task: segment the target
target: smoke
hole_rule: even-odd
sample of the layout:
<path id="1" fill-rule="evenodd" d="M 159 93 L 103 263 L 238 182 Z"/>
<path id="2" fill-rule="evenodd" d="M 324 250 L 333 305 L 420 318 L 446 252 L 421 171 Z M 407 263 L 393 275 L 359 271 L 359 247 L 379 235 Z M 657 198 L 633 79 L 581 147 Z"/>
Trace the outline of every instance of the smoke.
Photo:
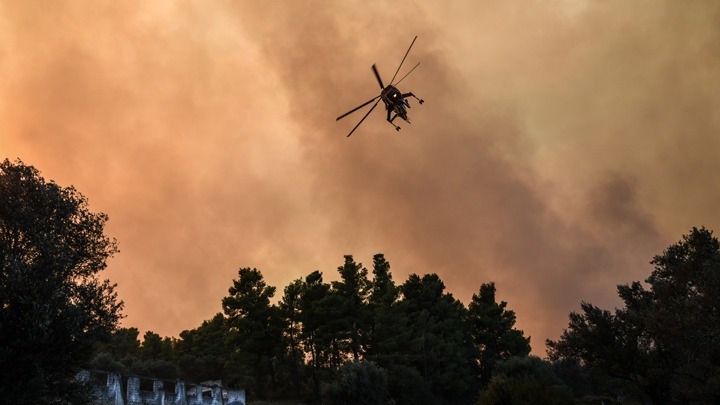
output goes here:
<path id="1" fill-rule="evenodd" d="M 718 162 L 720 31 L 715 25 L 720 7 L 711 2 L 676 5 L 673 1 L 609 2 L 456 2 L 443 6 L 423 3 L 379 4 L 356 1 L 340 3 L 152 3 L 54 3 L 53 10 L 35 3 L 0 3 L 0 146 L 7 157 L 20 157 L 63 185 L 72 184 L 89 197 L 91 208 L 110 214 L 109 234 L 119 239 L 121 251 L 108 270 L 126 303 L 127 323 L 168 335 L 196 326 L 216 312 L 238 267 L 259 267 L 271 285 L 283 286 L 319 267 L 331 279 L 346 253 L 369 265 L 373 253 L 384 252 L 399 283 L 411 273 L 438 273 L 455 296 L 467 303 L 483 282 L 496 281 L 499 296 L 518 314 L 518 326 L 531 336 L 535 353 L 542 354 L 544 338 L 556 338 L 581 300 L 608 307 L 617 305 L 615 284 L 644 279 L 651 271 L 648 261 L 692 226 L 717 226 Z M 411 99 L 410 120 L 399 133 L 386 123 L 381 104 L 350 138 L 344 137 L 365 112 L 361 110 L 337 123 L 334 118 L 378 94 L 370 66 L 376 62 L 383 80 L 388 83 L 414 35 L 419 36 L 399 78 L 419 60 L 422 65 L 398 86 L 426 100 L 424 106 Z"/>

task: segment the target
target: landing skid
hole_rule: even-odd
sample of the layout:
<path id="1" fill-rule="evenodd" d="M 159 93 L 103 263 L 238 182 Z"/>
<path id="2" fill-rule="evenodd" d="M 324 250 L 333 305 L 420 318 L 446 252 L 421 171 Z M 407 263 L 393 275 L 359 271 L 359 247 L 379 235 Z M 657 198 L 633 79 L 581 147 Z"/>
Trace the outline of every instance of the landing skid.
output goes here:
<path id="1" fill-rule="evenodd" d="M 396 131 L 400 131 L 401 127 L 394 124 L 393 122 L 395 118 L 399 115 L 395 114 L 391 119 L 390 114 L 390 110 L 388 110 L 387 115 L 387 122 L 389 122 L 394 128 L 395 126 Z"/>

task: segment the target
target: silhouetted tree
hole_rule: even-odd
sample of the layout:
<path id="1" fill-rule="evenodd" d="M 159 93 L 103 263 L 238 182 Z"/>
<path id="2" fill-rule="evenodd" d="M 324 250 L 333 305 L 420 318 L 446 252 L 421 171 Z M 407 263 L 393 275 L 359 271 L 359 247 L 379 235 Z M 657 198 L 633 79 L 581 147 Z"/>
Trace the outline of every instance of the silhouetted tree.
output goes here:
<path id="1" fill-rule="evenodd" d="M 301 381 L 300 371 L 303 364 L 303 354 L 301 336 L 301 297 L 303 289 L 303 281 L 298 278 L 285 287 L 283 297 L 279 304 L 280 314 L 284 322 L 284 331 L 283 335 L 287 352 L 287 362 L 293 392 L 296 398 L 300 397 Z"/>
<path id="2" fill-rule="evenodd" d="M 230 383 L 228 372 L 225 368 L 225 363 L 231 358 L 231 353 L 226 344 L 229 337 L 229 327 L 222 313 L 218 313 L 210 319 L 204 321 L 198 328 L 182 331 L 179 338 L 174 343 L 174 357 L 177 361 L 181 377 L 187 380 L 197 382 L 220 379 L 225 383 Z"/>
<path id="3" fill-rule="evenodd" d="M 691 232 L 651 262 L 655 267 L 647 281 L 651 289 L 647 290 L 638 282 L 618 286 L 618 292 L 625 305 L 613 313 L 585 303 L 581 305 L 582 313 L 570 313 L 570 324 L 558 341 L 548 341 L 548 355 L 555 361 L 571 359 L 590 369 L 601 371 L 611 377 L 628 382 L 639 389 L 655 403 L 715 403 L 720 401 L 720 244 L 709 230 L 693 228 Z"/>
<path id="4" fill-rule="evenodd" d="M 370 292 L 369 301 L 370 309 L 373 310 L 379 306 L 389 306 L 395 303 L 399 295 L 399 290 L 394 281 L 390 269 L 390 264 L 385 258 L 383 254 L 377 254 L 373 256 L 373 279 L 370 283 Z"/>
<path id="5" fill-rule="evenodd" d="M 300 296 L 300 318 L 302 325 L 300 336 L 304 349 L 310 356 L 309 360 L 314 397 L 316 401 L 320 401 L 320 379 L 322 370 L 329 367 L 329 360 L 333 352 L 332 344 L 334 331 L 328 327 L 326 322 L 329 310 L 330 285 L 323 282 L 322 272 L 314 271 L 305 277 Z"/>
<path id="6" fill-rule="evenodd" d="M 506 309 L 507 303 L 503 301 L 498 304 L 495 298 L 496 289 L 494 283 L 481 284 L 479 294 L 473 294 L 471 303 L 468 308 L 468 319 L 474 343 L 479 350 L 480 381 L 482 385 L 487 384 L 492 376 L 495 363 L 499 360 L 507 359 L 514 356 L 527 356 L 531 350 L 529 338 L 524 337 L 522 331 L 514 329 L 516 318 L 514 311 Z"/>
<path id="7" fill-rule="evenodd" d="M 229 290 L 230 295 L 222 299 L 222 305 L 230 327 L 228 344 L 233 348 L 232 358 L 240 368 L 238 376 L 240 379 L 245 372 L 252 375 L 252 386 L 258 398 L 266 398 L 268 384 L 273 388 L 276 383 L 274 360 L 282 346 L 282 321 L 277 307 L 270 304 L 270 299 L 275 295 L 275 287 L 266 284 L 261 273 L 257 269 L 241 268 L 238 274 L 238 279 L 233 280 L 233 285 Z"/>
<path id="8" fill-rule="evenodd" d="M 376 254 L 373 259 L 373 274 L 368 305 L 371 316 L 371 329 L 368 337 L 367 358 L 386 368 L 398 364 L 400 352 L 409 337 L 409 331 L 406 326 L 407 318 L 398 305 L 398 299 L 400 291 L 393 280 L 390 270 L 390 265 L 382 254 Z"/>
<path id="9" fill-rule="evenodd" d="M 45 182 L 36 169 L 19 161 L 15 163 L 6 160 L 0 164 L 0 399 L 9 404 L 80 403 L 87 402 L 86 389 L 74 379 L 75 375 L 91 358 L 95 342 L 108 339 L 119 320 L 122 302 L 118 301 L 113 285 L 97 277 L 106 266 L 106 260 L 117 252 L 116 243 L 104 235 L 104 226 L 108 218 L 105 214 L 90 211 L 85 197 L 72 187 L 63 188 L 52 182 Z M 25 389 L 18 389 L 17 383 L 23 382 Z"/>
<path id="10" fill-rule="evenodd" d="M 178 377 L 178 368 L 172 352 L 172 340 L 169 338 L 163 338 L 158 334 L 148 330 L 144 335 L 142 343 L 139 350 L 139 361 L 134 362 L 131 367 L 131 372 L 139 375 L 170 379 L 174 379 Z"/>
<path id="11" fill-rule="evenodd" d="M 113 332 L 111 337 L 102 350 L 110 353 L 116 360 L 120 360 L 128 356 L 138 357 L 140 349 L 139 330 L 134 327 L 122 327 L 124 328 L 119 328 Z"/>
<path id="12" fill-rule="evenodd" d="M 162 344 L 163 339 L 160 335 L 156 333 L 151 331 L 147 331 L 144 335 L 142 343 L 140 347 L 139 356 L 141 360 L 146 360 L 161 359 L 162 355 Z"/>
<path id="13" fill-rule="evenodd" d="M 466 308 L 450 294 L 444 292 L 445 286 L 437 274 L 426 275 L 421 278 L 413 273 L 401 287 L 403 298 L 399 305 L 408 320 L 407 328 L 410 334 L 401 349 L 400 358 L 404 360 L 402 364 L 417 369 L 438 400 L 456 403 L 464 401 L 476 393 L 477 387 L 473 363 L 476 356 L 466 319 Z"/>
<path id="14" fill-rule="evenodd" d="M 332 283 L 332 290 L 337 306 L 333 306 L 338 312 L 335 318 L 337 340 L 340 345 L 340 351 L 345 355 L 352 355 L 353 360 L 358 361 L 364 350 L 364 345 L 370 322 L 370 315 L 367 304 L 367 300 L 369 289 L 369 283 L 367 277 L 367 270 L 360 263 L 356 263 L 351 255 L 346 255 L 344 265 L 337 268 L 341 279 Z"/>

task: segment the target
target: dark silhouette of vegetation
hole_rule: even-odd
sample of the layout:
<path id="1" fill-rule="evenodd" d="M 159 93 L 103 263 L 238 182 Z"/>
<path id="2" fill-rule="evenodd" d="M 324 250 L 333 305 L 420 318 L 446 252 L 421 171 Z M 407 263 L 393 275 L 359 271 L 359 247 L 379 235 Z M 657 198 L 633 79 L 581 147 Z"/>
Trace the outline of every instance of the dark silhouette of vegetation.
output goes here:
<path id="1" fill-rule="evenodd" d="M 521 357 L 511 357 L 494 363 L 496 370 L 486 390 L 480 395 L 479 405 L 543 404 L 552 405 L 571 405 L 575 403 L 573 394 L 565 384 L 556 374 L 551 364 L 535 356 L 525 356 Z"/>
<path id="2" fill-rule="evenodd" d="M 179 377 L 189 381 L 200 382 L 213 379 L 219 379 L 229 382 L 230 377 L 226 368 L 226 363 L 231 357 L 231 351 L 226 343 L 229 337 L 229 326 L 221 312 L 210 319 L 203 322 L 198 328 L 181 332 L 179 339 L 173 340 L 174 357 L 179 369 Z"/>
<path id="3" fill-rule="evenodd" d="M 592 387 L 595 394 L 609 393 L 630 396 L 657 404 L 716 403 L 720 402 L 720 244 L 710 230 L 693 228 L 691 232 L 651 261 L 655 268 L 647 281 L 648 289 L 638 282 L 618 286 L 618 293 L 625 306 L 614 311 L 603 310 L 588 303 L 581 303 L 581 313 L 570 313 L 570 324 L 558 341 L 548 341 L 548 356 L 555 362 L 575 362 L 597 381 L 606 383 Z"/>
<path id="4" fill-rule="evenodd" d="M 404 338 L 404 343 L 397 342 L 400 364 L 418 370 L 424 381 L 428 385 L 437 402 L 460 403 L 474 396 L 478 390 L 476 364 L 478 360 L 477 351 L 472 344 L 469 328 L 466 321 L 467 312 L 462 303 L 446 292 L 444 284 L 437 274 L 432 274 L 421 277 L 414 274 L 400 287 L 403 299 L 397 303 L 406 320 Z"/>
<path id="5" fill-rule="evenodd" d="M 527 356 L 531 350 L 529 337 L 524 337 L 522 331 L 514 329 L 516 318 L 514 311 L 506 309 L 507 303 L 503 301 L 498 304 L 495 299 L 495 283 L 481 284 L 479 295 L 474 293 L 469 307 L 468 316 L 474 345 L 480 350 L 479 364 L 480 368 L 480 380 L 483 385 L 488 383 L 493 374 L 495 363 L 499 360 L 504 360 L 514 356 Z"/>
<path id="6" fill-rule="evenodd" d="M 410 275 L 403 284 L 395 285 L 389 263 L 382 254 L 374 255 L 371 280 L 367 271 L 349 255 L 338 269 L 339 281 L 325 283 L 321 272 L 315 271 L 285 287 L 280 303 L 270 303 L 276 289 L 266 285 L 259 270 L 241 269 L 224 302 L 227 315 L 218 314 L 197 329 L 182 332 L 179 339 L 161 339 L 156 334 L 146 333 L 141 344 L 136 328 L 119 329 L 96 360 L 136 373 L 151 366 L 144 362 L 161 359 L 176 363 L 178 375 L 197 381 L 220 378 L 225 382 L 245 387 L 250 398 L 302 398 L 311 403 L 360 403 L 350 398 L 371 398 L 378 403 L 410 404 L 517 403 L 589 403 L 613 401 L 662 404 L 718 402 L 719 350 L 720 245 L 709 230 L 693 228 L 690 234 L 651 261 L 656 267 L 647 281 L 648 288 L 637 282 L 617 287 L 625 306 L 612 312 L 582 302 L 582 313 L 571 313 L 569 326 L 558 341 L 547 341 L 550 362 L 529 356 L 531 339 L 515 328 L 515 313 L 503 302 L 497 302 L 494 283 L 482 284 L 467 308 L 447 292 L 438 274 Z M 155 363 L 158 371 L 167 363 Z"/>
<path id="7" fill-rule="evenodd" d="M 311 403 L 463 404 L 546 403 L 562 404 L 607 401 L 662 404 L 720 403 L 720 242 L 706 228 L 695 228 L 652 260 L 654 269 L 646 281 L 620 285 L 616 290 L 624 305 L 611 311 L 582 301 L 580 313 L 570 313 L 568 327 L 557 341 L 547 341 L 549 362 L 529 355 L 531 339 L 515 328 L 516 314 L 503 302 L 497 302 L 495 283 L 482 284 L 467 307 L 448 292 L 438 274 L 411 275 L 399 286 L 393 279 L 390 264 L 381 253 L 373 257 L 372 275 L 350 255 L 345 256 L 336 281 L 326 283 L 320 270 L 287 284 L 278 303 L 272 303 L 277 289 L 268 285 L 258 269 L 241 268 L 222 301 L 223 312 L 172 339 L 147 330 L 141 337 L 138 328 L 117 328 L 122 304 L 109 281 L 98 278 L 108 258 L 117 252 L 116 243 L 103 234 L 107 216 L 90 212 L 85 198 L 72 187 L 64 188 L 43 179 L 35 168 L 6 160 L 0 166 L 0 399 L 13 404 L 82 404 L 90 402 L 89 389 L 74 378 L 81 367 L 194 382 L 221 379 L 225 385 L 244 387 L 252 399 L 303 399 Z M 20 380 L 28 389 L 15 389 Z"/>
<path id="8" fill-rule="evenodd" d="M 232 348 L 230 356 L 232 366 L 237 368 L 233 375 L 242 377 L 230 382 L 245 386 L 252 387 L 259 398 L 265 398 L 268 389 L 275 389 L 277 379 L 274 360 L 283 354 L 282 337 L 283 325 L 278 307 L 269 303 L 276 289 L 266 284 L 259 270 L 247 268 L 239 269 L 238 279 L 233 280 L 233 285 L 229 290 L 230 295 L 221 301 L 229 327 L 227 344 Z"/>
<path id="9" fill-rule="evenodd" d="M 116 243 L 103 234 L 107 218 L 106 214 L 90 212 L 84 196 L 71 187 L 63 188 L 53 182 L 46 182 L 34 167 L 6 160 L 0 163 L 0 397 L 4 403 L 21 404 L 80 404 L 89 402 L 88 390 L 73 377 L 92 355 L 95 343 L 109 338 L 119 321 L 122 302 L 118 300 L 113 285 L 97 277 L 106 266 L 106 260 L 117 252 Z M 17 389 L 18 382 L 22 382 L 28 389 Z"/>
<path id="10" fill-rule="evenodd" d="M 344 405 L 349 404 L 366 405 L 387 404 L 390 399 L 388 390 L 387 371 L 370 361 L 363 361 L 351 360 L 339 367 L 332 380 L 324 384 L 322 394 L 322 405 Z"/>
<path id="11" fill-rule="evenodd" d="M 497 361 L 530 353 L 529 339 L 514 328 L 515 316 L 505 302 L 495 303 L 495 284 L 484 284 L 469 310 L 449 293 L 438 275 L 412 275 L 399 287 L 393 280 L 389 263 L 381 253 L 373 257 L 372 280 L 368 279 L 368 271 L 349 254 L 338 269 L 339 281 L 324 283 L 322 272 L 315 271 L 286 285 L 279 303 L 271 304 L 276 288 L 266 284 L 259 269 L 241 268 L 223 302 L 224 314 L 218 314 L 196 329 L 182 332 L 179 339 L 162 338 L 153 332 L 146 332 L 141 343 L 136 328 L 120 328 L 108 344 L 100 348 L 94 364 L 125 372 L 174 378 L 172 374 L 196 382 L 221 379 L 225 385 L 244 387 L 250 398 L 268 399 L 301 398 L 313 403 L 362 403 L 359 398 L 367 398 L 372 403 L 417 404 L 458 404 L 475 402 L 484 376 Z"/>

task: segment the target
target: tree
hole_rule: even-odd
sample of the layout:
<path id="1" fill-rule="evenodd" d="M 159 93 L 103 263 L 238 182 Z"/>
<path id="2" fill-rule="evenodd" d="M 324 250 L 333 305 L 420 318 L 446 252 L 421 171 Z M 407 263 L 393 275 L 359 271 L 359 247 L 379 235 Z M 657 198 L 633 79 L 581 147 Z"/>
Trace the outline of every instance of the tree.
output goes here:
<path id="1" fill-rule="evenodd" d="M 333 341 L 334 331 L 328 326 L 326 321 L 329 313 L 330 284 L 324 283 L 321 271 L 315 271 L 307 275 L 303 283 L 300 296 L 300 319 L 302 326 L 300 336 L 304 349 L 310 356 L 309 360 L 315 400 L 320 401 L 320 373 L 329 366 L 330 359 L 333 355 Z"/>
<path id="2" fill-rule="evenodd" d="M 386 368 L 391 367 L 399 362 L 399 354 L 408 337 L 406 325 L 407 318 L 398 305 L 398 299 L 400 291 L 393 280 L 390 270 L 390 264 L 382 254 L 376 254 L 373 259 L 373 279 L 370 285 L 370 294 L 368 302 L 368 310 L 371 316 L 371 328 L 369 332 L 366 355 L 367 359 L 374 361 Z"/>
<path id="3" fill-rule="evenodd" d="M 182 331 L 179 339 L 175 341 L 173 351 L 180 370 L 180 376 L 184 379 L 197 382 L 220 379 L 229 383 L 228 374 L 225 368 L 226 361 L 231 357 L 231 353 L 226 344 L 229 337 L 229 327 L 222 313 L 218 313 L 210 319 L 204 321 L 198 328 Z"/>
<path id="4" fill-rule="evenodd" d="M 74 379 L 75 375 L 91 358 L 95 342 L 108 339 L 119 320 L 123 303 L 117 299 L 113 284 L 97 276 L 106 266 L 106 260 L 117 252 L 116 243 L 103 234 L 107 215 L 90 211 L 85 197 L 72 187 L 63 188 L 52 182 L 47 183 L 36 169 L 19 161 L 15 163 L 6 160 L 0 164 L 0 399 L 15 404 L 78 403 L 87 402 L 86 389 Z M 16 389 L 19 381 L 25 383 L 26 389 Z"/>
<path id="5" fill-rule="evenodd" d="M 270 304 L 270 299 L 275 295 L 275 287 L 266 284 L 260 271 L 256 269 L 243 268 L 238 271 L 238 279 L 233 280 L 233 285 L 229 290 L 230 295 L 222 299 L 222 305 L 230 327 L 228 344 L 234 348 L 233 357 L 239 367 L 238 378 L 247 373 L 252 374 L 252 386 L 257 396 L 262 399 L 266 398 L 268 384 L 274 387 L 276 383 L 274 359 L 282 349 L 282 321 L 277 307 Z"/>
<path id="6" fill-rule="evenodd" d="M 380 306 L 389 306 L 395 303 L 399 295 L 399 290 L 393 280 L 389 262 L 385 258 L 383 254 L 376 254 L 373 258 L 373 279 L 370 285 L 369 305 L 372 310 Z"/>
<path id="7" fill-rule="evenodd" d="M 283 336 L 287 350 L 287 363 L 289 367 L 290 378 L 292 383 L 292 389 L 295 397 L 299 397 L 301 384 L 300 379 L 300 368 L 303 363 L 301 340 L 301 296 L 303 288 L 303 283 L 301 279 L 297 279 L 285 287 L 283 296 L 279 305 L 280 315 L 284 322 L 284 331 Z"/>
<path id="8" fill-rule="evenodd" d="M 364 345 L 370 321 L 368 308 L 366 303 L 369 287 L 367 276 L 367 270 L 360 264 L 355 262 L 352 255 L 346 255 L 344 265 L 338 268 L 340 280 L 332 283 L 333 292 L 338 303 L 337 309 L 338 313 L 336 320 L 338 324 L 336 331 L 343 354 L 352 355 L 353 360 L 358 361 L 364 350 Z"/>
<path id="9" fill-rule="evenodd" d="M 147 331 L 144 335 L 142 344 L 139 352 L 141 360 L 148 360 L 161 359 L 162 355 L 163 345 L 163 339 L 160 335 L 156 333 L 151 331 Z"/>
<path id="10" fill-rule="evenodd" d="M 174 360 L 172 352 L 172 347 L 173 341 L 169 338 L 163 338 L 158 334 L 148 330 L 144 335 L 142 343 L 139 350 L 140 360 L 132 365 L 132 372 L 140 375 L 170 379 L 178 378 L 178 368 Z"/>
<path id="11" fill-rule="evenodd" d="M 421 278 L 413 273 L 401 287 L 403 299 L 399 304 L 407 319 L 407 334 L 399 354 L 403 365 L 417 369 L 438 399 L 453 403 L 462 402 L 476 393 L 475 373 L 473 362 L 476 357 L 470 334 L 466 322 L 466 308 L 450 294 L 444 292 L 445 286 L 437 274 L 425 275 Z"/>
<path id="12" fill-rule="evenodd" d="M 558 341 L 548 341 L 548 354 L 553 361 L 575 360 L 585 367 L 599 371 L 612 378 L 626 382 L 629 390 L 636 388 L 655 403 L 713 403 L 720 400 L 720 292 L 720 244 L 710 230 L 693 228 L 690 233 L 652 260 L 655 269 L 646 281 L 650 287 L 648 291 L 638 282 L 618 286 L 618 293 L 625 307 L 610 312 L 583 302 L 581 314 L 571 312 L 569 325 Z"/>
<path id="13" fill-rule="evenodd" d="M 139 330 L 134 327 L 123 327 L 115 330 L 103 350 L 109 352 L 116 360 L 120 360 L 128 356 L 136 357 L 139 355 L 140 347 L 140 341 L 138 340 Z"/>
<path id="14" fill-rule="evenodd" d="M 479 350 L 480 383 L 484 385 L 489 382 L 496 362 L 515 356 L 526 356 L 531 352 L 530 339 L 523 336 L 523 331 L 514 329 L 516 318 L 514 311 L 506 309 L 507 303 L 503 301 L 498 304 L 495 298 L 496 289 L 494 283 L 481 284 L 479 294 L 473 294 L 468 310 L 468 318 L 474 343 Z"/>

